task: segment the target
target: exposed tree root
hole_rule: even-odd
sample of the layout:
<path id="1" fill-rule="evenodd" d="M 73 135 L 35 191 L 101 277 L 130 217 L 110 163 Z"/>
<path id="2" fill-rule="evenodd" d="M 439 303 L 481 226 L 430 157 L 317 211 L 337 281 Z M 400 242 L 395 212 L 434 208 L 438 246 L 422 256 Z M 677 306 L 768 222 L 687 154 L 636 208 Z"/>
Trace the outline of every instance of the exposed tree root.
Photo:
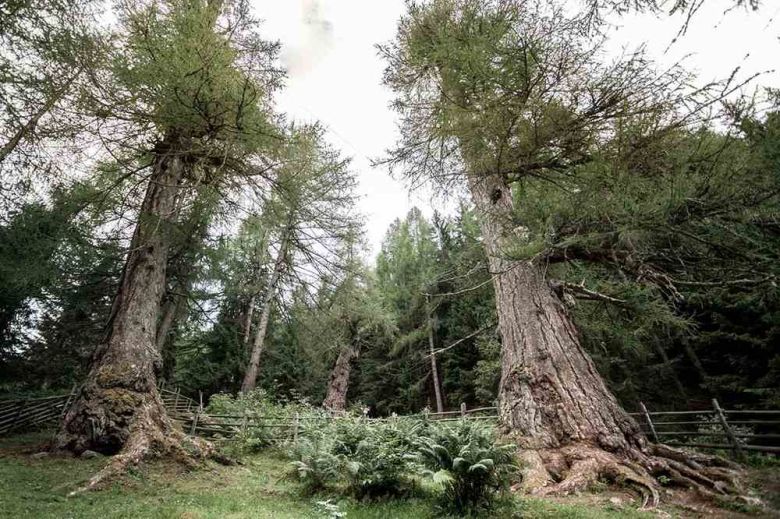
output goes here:
<path id="1" fill-rule="evenodd" d="M 664 445 L 647 445 L 642 448 L 632 448 L 625 452 L 615 453 L 586 444 L 573 444 L 555 449 L 542 449 L 534 451 L 523 451 L 520 458 L 525 464 L 522 490 L 537 495 L 567 495 L 585 490 L 601 479 L 632 487 L 643 496 L 643 507 L 656 507 L 660 500 L 661 482 L 690 489 L 707 498 L 721 500 L 739 500 L 757 505 L 757 500 L 747 497 L 740 481 L 743 474 L 739 465 L 719 457 L 683 451 Z"/>
<path id="2" fill-rule="evenodd" d="M 89 480 L 85 485 L 70 493 L 71 496 L 101 487 L 107 482 L 125 473 L 129 467 L 136 465 L 149 458 L 170 458 L 188 467 L 194 468 L 201 461 L 209 459 L 225 464 L 231 464 L 230 460 L 218 454 L 211 443 L 201 439 L 189 437 L 167 415 L 158 399 L 151 399 L 137 410 L 128 431 L 127 440 L 119 452 L 110 458 L 109 463 Z"/>

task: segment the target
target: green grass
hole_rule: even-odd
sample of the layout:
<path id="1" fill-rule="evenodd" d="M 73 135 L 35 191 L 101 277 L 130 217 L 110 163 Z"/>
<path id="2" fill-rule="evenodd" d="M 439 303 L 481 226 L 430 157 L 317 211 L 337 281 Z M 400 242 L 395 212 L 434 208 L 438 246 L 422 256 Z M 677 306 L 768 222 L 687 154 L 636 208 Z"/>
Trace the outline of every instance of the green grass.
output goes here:
<path id="1" fill-rule="evenodd" d="M 29 435 L 0 440 L 0 517 L 17 518 L 179 518 L 183 519 L 238 518 L 325 518 L 314 502 L 325 500 L 329 496 L 301 497 L 296 483 L 285 478 L 287 463 L 280 454 L 271 451 L 245 458 L 243 466 L 227 467 L 212 465 L 188 473 L 168 464 L 152 463 L 130 472 L 126 478 L 105 490 L 67 497 L 68 493 L 84 482 L 105 463 L 105 459 L 84 460 L 62 457 L 31 458 L 30 454 L 46 437 L 39 435 Z M 560 518 L 607 519 L 652 517 L 627 507 L 612 510 L 603 506 L 563 505 L 537 499 L 525 499 L 512 510 L 504 512 L 500 517 L 522 517 L 526 519 Z M 433 500 L 422 497 L 406 500 L 394 500 L 377 503 L 364 503 L 334 498 L 349 519 L 432 518 Z"/>

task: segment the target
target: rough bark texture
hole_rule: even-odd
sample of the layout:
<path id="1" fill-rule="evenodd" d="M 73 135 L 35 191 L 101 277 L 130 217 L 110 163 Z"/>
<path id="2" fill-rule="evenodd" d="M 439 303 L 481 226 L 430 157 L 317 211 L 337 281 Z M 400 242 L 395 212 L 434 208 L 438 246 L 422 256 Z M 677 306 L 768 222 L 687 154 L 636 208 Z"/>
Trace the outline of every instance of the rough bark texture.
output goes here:
<path id="1" fill-rule="evenodd" d="M 339 412 L 345 411 L 350 377 L 352 360 L 358 356 L 358 352 L 355 346 L 351 345 L 341 349 L 333 369 L 330 376 L 326 396 L 323 402 L 323 407 L 332 411 Z"/>
<path id="2" fill-rule="evenodd" d="M 279 252 L 275 261 L 273 269 L 266 284 L 266 290 L 262 302 L 262 311 L 260 319 L 256 329 L 250 359 L 241 388 L 241 392 L 244 393 L 251 391 L 256 387 L 256 382 L 259 372 L 260 358 L 264 348 L 264 342 L 267 330 L 272 304 L 276 295 L 276 289 L 283 270 L 285 265 L 288 245 L 288 238 L 285 234 L 282 239 Z"/>
<path id="3" fill-rule="evenodd" d="M 161 357 L 156 345 L 156 334 L 161 301 L 164 289 L 168 244 L 168 228 L 185 167 L 177 139 L 166 139 L 156 150 L 156 159 L 113 307 L 105 341 L 97 348 L 89 374 L 65 416 L 54 442 L 54 448 L 79 453 L 88 449 L 107 454 L 117 454 L 108 467 L 94 478 L 88 486 L 93 486 L 130 463 L 135 463 L 151 452 L 162 454 L 178 453 L 183 458 L 203 453 L 202 446 L 187 439 L 168 417 L 157 389 L 157 373 L 161 366 Z M 183 449 L 188 443 L 191 448 L 187 452 Z"/>
<path id="4" fill-rule="evenodd" d="M 653 476 L 664 475 L 676 483 L 702 491 L 726 492 L 735 488 L 735 479 L 727 474 L 726 463 L 716 458 L 693 458 L 673 449 L 649 445 L 636 422 L 623 410 L 606 386 L 591 359 L 580 344 L 576 330 L 563 305 L 550 288 L 540 267 L 527 261 L 514 261 L 507 258 L 507 247 L 522 237 L 524 230 L 513 221 L 513 200 L 510 186 L 498 175 L 469 177 L 469 188 L 481 217 L 481 228 L 490 270 L 493 275 L 499 324 L 502 338 L 499 413 L 501 424 L 524 451 L 522 455 L 526 463 L 525 489 L 540 493 L 568 493 L 583 489 L 598 478 L 616 479 L 637 486 L 653 504 L 658 500 L 658 485 Z"/>
<path id="5" fill-rule="evenodd" d="M 502 424 L 512 431 L 522 446 L 533 448 L 555 448 L 574 442 L 585 442 L 603 446 L 609 450 L 626 449 L 644 442 L 639 427 L 622 409 L 608 390 L 590 358 L 580 345 L 577 334 L 564 306 L 548 285 L 541 270 L 529 262 L 507 260 L 505 247 L 520 234 L 513 224 L 512 196 L 508 185 L 497 176 L 476 179 L 471 182 L 472 194 L 480 211 L 483 237 L 495 288 L 500 331 L 502 336 L 501 379 L 499 388 L 500 414 Z"/>

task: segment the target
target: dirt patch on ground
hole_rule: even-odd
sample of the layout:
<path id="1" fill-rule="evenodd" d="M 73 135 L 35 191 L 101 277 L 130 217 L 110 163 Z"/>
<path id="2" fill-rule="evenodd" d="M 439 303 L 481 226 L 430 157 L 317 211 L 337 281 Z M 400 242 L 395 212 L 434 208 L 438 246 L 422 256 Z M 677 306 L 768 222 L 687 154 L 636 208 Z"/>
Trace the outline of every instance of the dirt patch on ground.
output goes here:
<path id="1" fill-rule="evenodd" d="M 592 492 L 560 497 L 546 496 L 545 500 L 566 505 L 578 505 L 595 509 L 604 509 L 629 515 L 638 511 L 660 518 L 725 519 L 747 519 L 780 518 L 780 471 L 774 468 L 750 472 L 751 486 L 757 489 L 756 494 L 768 507 L 763 508 L 755 506 L 725 503 L 714 503 L 693 492 L 680 489 L 666 489 L 662 492 L 661 505 L 654 509 L 638 509 L 641 505 L 641 497 L 632 491 L 612 488 Z"/>

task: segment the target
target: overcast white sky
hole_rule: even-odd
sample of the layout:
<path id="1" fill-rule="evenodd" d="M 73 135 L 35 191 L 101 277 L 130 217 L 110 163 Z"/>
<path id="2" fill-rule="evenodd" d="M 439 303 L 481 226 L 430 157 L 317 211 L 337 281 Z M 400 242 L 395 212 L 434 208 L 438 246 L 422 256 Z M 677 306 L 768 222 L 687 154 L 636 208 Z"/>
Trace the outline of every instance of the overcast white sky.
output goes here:
<path id="1" fill-rule="evenodd" d="M 370 159 L 378 157 L 396 141 L 395 114 L 387 107 L 392 95 L 380 84 L 384 65 L 377 55 L 375 44 L 390 40 L 394 36 L 396 24 L 404 9 L 403 0 L 255 0 L 256 14 L 264 20 L 264 34 L 282 43 L 282 58 L 289 75 L 286 87 L 278 98 L 279 108 L 294 119 L 302 121 L 321 121 L 329 130 L 332 143 L 353 158 L 353 168 L 359 176 L 361 200 L 358 210 L 366 216 L 366 230 L 372 254 L 376 252 L 388 225 L 416 204 L 430 215 L 429 193 L 409 193 L 402 183 L 391 178 L 382 168 L 371 168 Z M 698 73 L 702 83 L 728 76 L 734 68 L 741 65 L 740 76 L 774 69 L 780 60 L 780 1 L 765 0 L 763 10 L 755 13 L 738 10 L 724 17 L 723 12 L 729 1 L 706 2 L 684 37 L 668 48 L 682 23 L 681 17 L 634 15 L 614 21 L 621 26 L 615 30 L 609 47 L 617 52 L 624 47 L 632 49 L 646 43 L 651 55 L 664 64 L 671 64 L 685 57 L 686 66 Z M 757 84 L 780 86 L 780 74 L 774 71 L 763 76 Z"/>

